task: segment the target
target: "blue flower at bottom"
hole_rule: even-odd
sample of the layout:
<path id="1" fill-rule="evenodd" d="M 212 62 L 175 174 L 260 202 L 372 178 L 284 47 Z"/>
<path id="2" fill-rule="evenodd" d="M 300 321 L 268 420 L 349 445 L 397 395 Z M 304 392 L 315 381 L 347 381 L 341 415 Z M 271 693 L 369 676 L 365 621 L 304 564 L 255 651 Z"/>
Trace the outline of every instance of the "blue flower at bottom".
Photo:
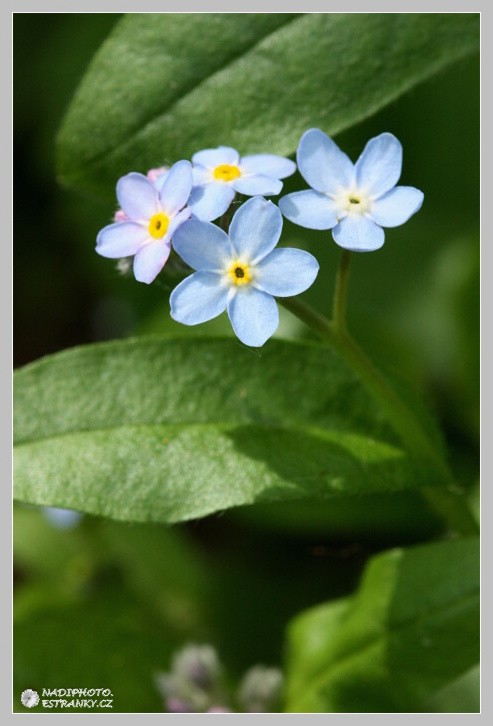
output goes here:
<path id="1" fill-rule="evenodd" d="M 187 325 L 196 325 L 216 317 L 226 310 L 236 335 L 246 345 L 260 347 L 278 328 L 279 314 L 274 296 L 287 297 L 299 294 L 309 288 L 317 276 L 319 264 L 309 252 L 292 248 L 275 248 L 281 234 L 283 221 L 280 211 L 273 203 L 257 196 L 244 203 L 233 217 L 228 234 L 212 223 L 191 219 L 180 226 L 173 237 L 173 246 L 184 261 L 197 271 L 179 284 L 172 293 L 170 299 L 172 319 Z"/>
<path id="2" fill-rule="evenodd" d="M 72 529 L 78 525 L 83 516 L 81 512 L 63 508 L 49 507 L 44 507 L 42 511 L 46 519 L 54 526 L 60 529 Z"/>
<path id="3" fill-rule="evenodd" d="M 334 240 L 339 246 L 349 250 L 362 252 L 376 250 L 383 246 L 385 237 L 384 227 L 394 227 L 402 225 L 421 207 L 424 196 L 422 192 L 414 187 L 396 186 L 401 173 L 402 161 L 402 146 L 396 137 L 389 133 L 383 133 L 369 140 L 355 165 L 321 129 L 309 129 L 301 137 L 297 152 L 297 160 L 299 171 L 312 189 L 291 193 L 279 199 L 279 207 L 286 218 L 303 227 L 320 230 L 331 229 Z"/>

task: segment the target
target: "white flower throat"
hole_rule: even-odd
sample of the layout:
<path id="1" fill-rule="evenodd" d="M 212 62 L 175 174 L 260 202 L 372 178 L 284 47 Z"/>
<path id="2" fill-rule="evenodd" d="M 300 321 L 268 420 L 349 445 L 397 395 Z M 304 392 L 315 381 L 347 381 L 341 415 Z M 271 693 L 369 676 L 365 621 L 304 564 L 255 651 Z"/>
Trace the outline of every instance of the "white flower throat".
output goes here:
<path id="1" fill-rule="evenodd" d="M 332 197 L 341 218 L 348 215 L 355 216 L 363 216 L 371 210 L 372 204 L 372 198 L 364 191 L 357 189 L 345 189 L 340 191 Z"/>

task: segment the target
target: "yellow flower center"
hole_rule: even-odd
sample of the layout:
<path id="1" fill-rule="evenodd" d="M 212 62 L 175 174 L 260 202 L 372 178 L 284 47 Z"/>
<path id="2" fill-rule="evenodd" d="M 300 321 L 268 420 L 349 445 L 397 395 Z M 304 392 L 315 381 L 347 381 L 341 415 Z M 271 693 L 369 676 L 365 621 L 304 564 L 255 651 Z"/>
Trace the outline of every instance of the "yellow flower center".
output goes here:
<path id="1" fill-rule="evenodd" d="M 366 194 L 357 190 L 344 190 L 335 196 L 334 199 L 336 205 L 340 211 L 350 214 L 362 215 L 369 211 L 371 207 L 371 198 Z"/>
<path id="2" fill-rule="evenodd" d="M 235 260 L 227 269 L 227 274 L 230 280 L 233 284 L 237 286 L 241 286 L 246 285 L 250 283 L 252 279 L 252 273 L 249 265 L 239 260 Z"/>
<path id="3" fill-rule="evenodd" d="M 168 217 L 164 213 L 160 212 L 152 216 L 149 222 L 148 229 L 149 232 L 152 237 L 158 239 L 162 238 L 166 233 L 168 229 L 170 221 Z"/>
<path id="4" fill-rule="evenodd" d="M 238 167 L 234 165 L 225 164 L 221 164 L 214 169 L 213 174 L 215 179 L 219 181 L 228 182 L 240 177 L 241 173 Z"/>

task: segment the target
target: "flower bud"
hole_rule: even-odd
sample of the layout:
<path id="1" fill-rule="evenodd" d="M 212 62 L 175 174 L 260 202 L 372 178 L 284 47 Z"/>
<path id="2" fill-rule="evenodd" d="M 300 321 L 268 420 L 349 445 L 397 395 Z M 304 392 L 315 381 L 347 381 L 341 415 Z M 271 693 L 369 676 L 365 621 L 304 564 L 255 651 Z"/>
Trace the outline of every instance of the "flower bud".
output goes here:
<path id="1" fill-rule="evenodd" d="M 244 676 L 240 685 L 238 696 L 238 700 L 245 709 L 246 712 L 253 713 L 262 713 L 271 711 L 275 711 L 279 704 L 283 683 L 283 676 L 280 670 L 276 668 L 269 668 L 261 665 L 257 665 L 248 670 Z"/>

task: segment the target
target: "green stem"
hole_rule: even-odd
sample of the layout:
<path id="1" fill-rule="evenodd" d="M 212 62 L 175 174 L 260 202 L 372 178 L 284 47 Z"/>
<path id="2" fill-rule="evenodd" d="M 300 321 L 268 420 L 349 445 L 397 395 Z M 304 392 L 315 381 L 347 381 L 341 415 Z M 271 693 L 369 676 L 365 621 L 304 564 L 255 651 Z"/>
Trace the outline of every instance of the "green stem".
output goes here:
<path id="1" fill-rule="evenodd" d="M 298 298 L 285 298 L 280 301 L 283 305 L 315 331 L 323 339 L 337 349 L 356 372 L 368 388 L 384 407 L 397 432 L 409 450 L 419 459 L 436 462 L 436 466 L 445 474 L 444 465 L 442 461 L 417 422 L 413 414 L 390 386 L 387 380 L 373 364 L 366 354 L 351 337 L 347 332 L 343 332 L 324 316 L 313 309 Z"/>
<path id="2" fill-rule="evenodd" d="M 374 365 L 365 353 L 346 331 L 343 313 L 345 305 L 337 304 L 338 321 L 337 325 L 298 298 L 283 298 L 278 301 L 311 328 L 324 340 L 336 349 L 357 374 L 374 398 L 378 400 L 409 453 L 417 460 L 433 468 L 438 478 L 446 485 L 439 489 L 431 485 L 422 489 L 424 496 L 434 509 L 445 519 L 452 530 L 466 535 L 476 533 L 478 528 L 476 522 L 465 504 L 463 494 L 454 483 L 450 470 L 404 401 L 398 396 L 385 377 Z M 344 264 L 344 278 L 338 286 L 339 291 L 344 291 L 340 299 L 345 300 L 347 276 L 347 260 Z"/>
<path id="3" fill-rule="evenodd" d="M 334 329 L 339 333 L 343 333 L 347 330 L 346 319 L 346 315 L 347 293 L 349 277 L 349 269 L 351 258 L 351 252 L 344 249 L 341 255 L 336 277 L 333 301 L 332 316 L 332 324 Z"/>

